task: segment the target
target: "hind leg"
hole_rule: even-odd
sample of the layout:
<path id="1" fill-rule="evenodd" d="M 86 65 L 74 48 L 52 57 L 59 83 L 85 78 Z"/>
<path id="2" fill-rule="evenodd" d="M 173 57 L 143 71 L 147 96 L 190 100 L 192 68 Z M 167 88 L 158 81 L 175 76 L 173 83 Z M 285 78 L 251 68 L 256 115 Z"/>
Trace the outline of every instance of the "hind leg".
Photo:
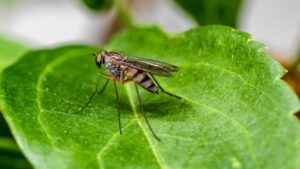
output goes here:
<path id="1" fill-rule="evenodd" d="M 155 75 L 150 74 L 151 77 L 154 81 L 158 87 L 161 91 L 162 92 L 168 95 L 176 98 L 181 99 L 181 97 L 167 91 L 163 89 L 154 76 Z"/>

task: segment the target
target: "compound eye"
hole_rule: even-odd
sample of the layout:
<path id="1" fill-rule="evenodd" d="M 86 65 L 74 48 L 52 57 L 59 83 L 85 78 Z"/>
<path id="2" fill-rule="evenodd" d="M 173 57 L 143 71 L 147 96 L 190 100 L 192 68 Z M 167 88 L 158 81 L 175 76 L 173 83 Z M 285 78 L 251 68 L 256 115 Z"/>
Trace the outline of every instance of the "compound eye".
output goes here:
<path id="1" fill-rule="evenodd" d="M 97 55 L 95 58 L 96 65 L 100 68 L 101 68 L 102 62 L 102 56 L 101 55 Z"/>
<path id="2" fill-rule="evenodd" d="M 102 64 L 102 62 L 96 62 L 97 67 L 101 68 Z"/>

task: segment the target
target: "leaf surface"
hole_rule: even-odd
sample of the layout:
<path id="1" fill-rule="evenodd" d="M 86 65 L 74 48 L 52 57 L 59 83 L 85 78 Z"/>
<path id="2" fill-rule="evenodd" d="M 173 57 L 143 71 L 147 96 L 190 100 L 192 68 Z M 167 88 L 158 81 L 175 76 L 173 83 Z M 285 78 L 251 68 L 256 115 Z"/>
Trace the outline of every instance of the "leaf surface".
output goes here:
<path id="1" fill-rule="evenodd" d="M 28 161 L 25 158 L 16 144 L 14 139 L 12 137 L 6 122 L 5 121 L 2 115 L 1 110 L 2 105 L 0 103 L 0 168 L 20 169 L 27 168 L 32 168 Z M 6 37 L 0 36 L 0 73 L 6 67 L 10 65 L 18 59 L 25 52 L 29 49 L 26 45 L 22 44 L 23 43 L 16 42 Z"/>
<path id="2" fill-rule="evenodd" d="M 116 36 L 106 49 L 120 51 L 129 55 L 164 61 L 178 66 L 181 70 L 172 78 L 157 78 L 165 89 L 182 97 L 181 100 L 161 94 L 155 95 L 140 89 L 145 110 L 153 128 L 162 141 L 158 142 L 151 134 L 139 110 L 135 92 L 132 84 L 118 85 L 121 99 L 122 126 L 123 134 L 119 136 L 114 90 L 111 81 L 105 92 L 97 96 L 82 114 L 73 114 L 86 103 L 95 86 L 97 70 L 93 58 L 84 54 L 98 49 L 82 46 L 71 46 L 35 51 L 28 54 L 15 64 L 4 71 L 1 80 L 1 89 L 4 96 L 4 113 L 20 146 L 36 168 L 161 168 L 165 169 L 184 168 L 202 168 L 206 169 L 221 168 L 261 168 L 265 169 L 282 168 L 296 169 L 300 166 L 299 157 L 299 123 L 292 113 L 300 108 L 298 99 L 288 86 L 280 78 L 285 72 L 283 68 L 266 54 L 263 45 L 252 40 L 249 35 L 224 26 L 205 26 L 178 34 L 167 34 L 155 27 L 132 28 Z M 100 87 L 106 81 L 101 78 Z"/>

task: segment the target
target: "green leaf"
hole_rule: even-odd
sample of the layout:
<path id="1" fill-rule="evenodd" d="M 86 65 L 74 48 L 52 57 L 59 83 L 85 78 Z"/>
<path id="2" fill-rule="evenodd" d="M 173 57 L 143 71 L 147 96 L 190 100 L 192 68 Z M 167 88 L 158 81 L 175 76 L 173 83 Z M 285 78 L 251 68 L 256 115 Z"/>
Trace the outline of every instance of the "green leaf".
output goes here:
<path id="1" fill-rule="evenodd" d="M 4 71 L 1 81 L 1 88 L 4 94 L 4 114 L 19 144 L 36 168 L 173 168 L 203 168 L 208 169 L 223 168 L 261 168 L 265 169 L 282 168 L 296 169 L 300 167 L 299 123 L 293 114 L 300 106 L 298 99 L 288 86 L 280 78 L 285 72 L 281 66 L 265 53 L 263 45 L 252 40 L 249 35 L 224 26 L 205 26 L 177 34 L 166 34 L 156 27 L 132 28 L 115 37 L 113 41 L 107 46 L 107 50 L 116 50 L 131 55 L 164 61 L 180 66 L 180 71 L 172 78 L 159 78 L 158 80 L 165 89 L 182 97 L 181 101 L 163 94 L 155 95 L 140 89 L 145 109 L 153 128 L 162 141 L 158 142 L 151 134 L 138 108 L 136 96 L 132 84 L 118 86 L 120 91 L 123 134 L 119 135 L 114 89 L 111 82 L 103 94 L 97 95 L 88 108 L 81 114 L 73 114 L 85 104 L 94 88 L 98 71 L 92 57 L 84 54 L 97 49 L 83 46 L 71 46 L 30 52 L 15 64 Z M 104 85 L 104 78 L 99 84 Z"/>
<path id="2" fill-rule="evenodd" d="M 17 60 L 23 53 L 29 49 L 28 47 L 23 44 L 16 42 L 7 38 L 3 37 L 0 36 L 0 60 L 1 58 L 0 67 L 0 72 L 6 67 L 8 66 Z"/>
<path id="3" fill-rule="evenodd" d="M 1 110 L 2 106 L 0 103 L 0 168 L 20 169 L 27 168 L 32 168 L 31 166 L 20 151 L 15 142 L 11 137 L 11 134 L 7 125 L 1 113 Z M 0 73 L 1 73 L 3 69 L 15 62 L 24 53 L 29 49 L 27 46 L 21 43 L 12 40 L 6 37 L 4 37 L 0 36 L 0 61 L 1 59 L 0 66 Z M 1 93 L 0 96 L 1 98 Z"/>
<path id="4" fill-rule="evenodd" d="M 0 36 L 0 61 L 0 73 L 1 73 L 3 69 L 11 64 L 17 60 L 24 52 L 28 50 L 28 47 L 23 44 L 14 41 L 2 36 Z M 0 116 L 0 136 L 9 136 L 11 135 L 7 126 L 6 122 L 5 122 L 3 117 L 1 113 Z M 0 114 L 1 112 L 1 103 L 0 105 Z"/>
<path id="5" fill-rule="evenodd" d="M 116 29 L 120 29 L 120 28 L 125 26 L 129 26 L 133 24 L 132 16 L 127 3 L 125 1 L 121 0 L 81 0 L 85 5 L 91 9 L 96 11 L 100 11 L 105 10 L 113 7 L 116 13 L 116 18 L 115 18 L 118 25 Z"/>
<path id="6" fill-rule="evenodd" d="M 112 7 L 114 2 L 113 0 L 81 0 L 86 6 L 93 10 L 102 10 Z"/>
<path id="7" fill-rule="evenodd" d="M 213 24 L 219 24 L 226 25 L 234 27 L 236 27 L 239 16 L 239 11 L 241 7 L 243 0 L 225 0 L 227 1 L 221 0 L 175 0 L 178 4 L 192 16 L 198 23 L 202 25 Z"/>
<path id="8" fill-rule="evenodd" d="M 300 78 L 300 47 L 299 47 L 297 55 L 295 57 L 295 61 L 292 66 L 290 71 L 295 75 L 296 75 L 296 77 Z"/>

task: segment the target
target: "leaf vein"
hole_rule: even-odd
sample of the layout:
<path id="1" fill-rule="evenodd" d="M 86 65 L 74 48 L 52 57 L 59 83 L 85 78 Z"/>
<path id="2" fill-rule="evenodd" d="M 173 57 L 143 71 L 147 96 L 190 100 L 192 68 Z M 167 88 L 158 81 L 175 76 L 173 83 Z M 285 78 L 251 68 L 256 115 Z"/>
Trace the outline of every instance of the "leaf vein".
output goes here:
<path id="1" fill-rule="evenodd" d="M 105 151 L 111 144 L 114 139 L 120 136 L 119 130 L 117 131 L 110 137 L 105 145 L 100 149 L 99 153 L 97 153 L 97 157 L 99 165 L 100 168 L 103 169 L 104 169 L 103 162 L 102 163 L 102 158 L 103 154 Z M 132 119 L 131 121 L 127 123 L 123 128 L 122 126 L 122 131 L 124 131 L 134 123 L 135 119 Z"/>
<path id="2" fill-rule="evenodd" d="M 217 113 L 227 118 L 231 121 L 232 124 L 234 124 L 242 130 L 245 136 L 248 141 L 248 146 L 249 152 L 251 155 L 254 162 L 256 166 L 256 168 L 259 168 L 258 165 L 257 161 L 255 148 L 250 135 L 249 132 L 240 122 L 233 118 L 229 116 L 225 113 L 220 110 L 217 109 L 209 105 L 195 101 L 191 99 L 181 96 L 182 98 L 183 99 L 194 104 L 205 107 L 212 110 Z"/>
<path id="3" fill-rule="evenodd" d="M 37 116 L 38 122 L 43 130 L 44 130 L 44 132 L 48 138 L 50 142 L 55 149 L 55 150 L 60 151 L 57 147 L 53 141 L 52 137 L 51 137 L 47 131 L 45 126 L 42 124 L 41 119 L 41 114 L 43 111 L 41 100 L 41 93 L 42 89 L 43 79 L 46 75 L 46 74 L 52 70 L 52 66 L 53 67 L 65 60 L 69 59 L 69 57 L 60 57 L 56 59 L 55 59 L 44 67 L 40 74 L 39 74 L 36 87 L 37 89 L 37 97 L 36 101 L 38 106 L 39 111 Z"/>
<path id="4" fill-rule="evenodd" d="M 232 75 L 237 77 L 245 84 L 257 90 L 263 94 L 265 96 L 272 102 L 275 107 L 277 107 L 275 103 L 273 98 L 271 97 L 261 89 L 257 87 L 253 84 L 243 78 L 241 74 L 233 71 L 231 70 L 226 69 L 218 67 L 208 63 L 200 62 L 196 62 L 198 63 L 188 64 L 184 64 L 180 66 L 185 67 L 198 65 L 202 65 L 210 67 L 214 69 L 229 73 L 229 74 L 233 74 Z"/>
<path id="5" fill-rule="evenodd" d="M 149 144 L 153 154 L 157 162 L 157 163 L 161 169 L 168 169 L 169 167 L 162 163 L 162 162 L 154 145 L 151 141 L 151 139 L 149 135 L 149 131 L 148 133 L 145 126 L 144 126 L 137 113 L 136 106 L 135 106 L 132 94 L 133 93 L 128 91 L 130 91 L 130 89 L 128 85 L 125 86 L 127 92 L 128 98 L 134 114 L 134 118 L 136 119 L 138 124 L 142 130 Z"/>

